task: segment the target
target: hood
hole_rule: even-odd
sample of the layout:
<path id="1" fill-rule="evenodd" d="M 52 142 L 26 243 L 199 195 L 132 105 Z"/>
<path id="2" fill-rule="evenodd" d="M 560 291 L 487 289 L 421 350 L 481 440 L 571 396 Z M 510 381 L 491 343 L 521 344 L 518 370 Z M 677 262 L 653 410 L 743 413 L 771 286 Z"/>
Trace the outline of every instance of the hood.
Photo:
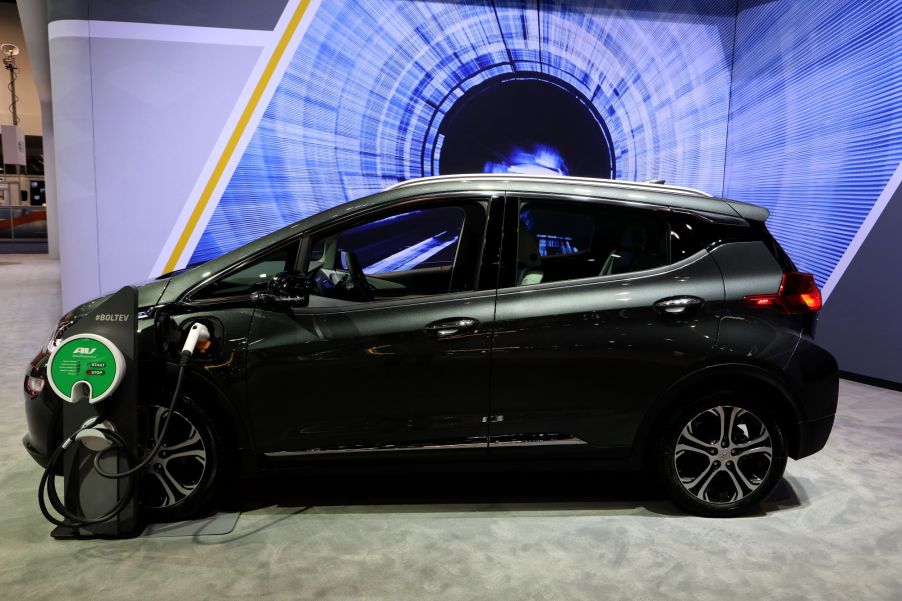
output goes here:
<path id="1" fill-rule="evenodd" d="M 139 311 L 153 306 L 158 303 L 169 283 L 171 278 L 166 277 L 146 282 L 136 286 L 138 290 L 138 305 Z M 74 308 L 68 312 L 62 317 L 61 321 L 74 321 L 79 319 L 90 312 L 99 305 L 109 298 L 113 294 L 108 294 L 82 304 Z"/>

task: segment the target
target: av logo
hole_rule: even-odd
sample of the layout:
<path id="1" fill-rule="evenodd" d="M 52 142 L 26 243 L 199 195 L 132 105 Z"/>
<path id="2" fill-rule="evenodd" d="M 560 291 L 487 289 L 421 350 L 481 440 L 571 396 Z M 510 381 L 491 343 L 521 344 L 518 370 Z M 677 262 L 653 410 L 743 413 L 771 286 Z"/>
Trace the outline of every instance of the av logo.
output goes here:
<path id="1" fill-rule="evenodd" d="M 96 347 L 91 348 L 87 347 L 79 347 L 73 350 L 73 355 L 82 354 L 86 355 L 93 354 L 97 350 Z"/>

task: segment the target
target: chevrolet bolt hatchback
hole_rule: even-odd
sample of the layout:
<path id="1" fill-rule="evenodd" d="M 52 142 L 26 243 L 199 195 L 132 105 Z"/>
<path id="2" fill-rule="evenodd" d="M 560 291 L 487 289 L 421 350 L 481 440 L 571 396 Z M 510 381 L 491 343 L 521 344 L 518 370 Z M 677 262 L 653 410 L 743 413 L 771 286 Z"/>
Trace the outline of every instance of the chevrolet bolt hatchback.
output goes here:
<path id="1" fill-rule="evenodd" d="M 571 469 L 650 468 L 676 505 L 696 514 L 723 517 L 747 512 L 767 497 L 781 479 L 788 457 L 800 459 L 822 449 L 832 428 L 837 402 L 837 364 L 813 339 L 820 294 L 811 275 L 799 272 L 765 227 L 767 209 L 672 186 L 549 176 L 463 175 L 413 180 L 308 218 L 201 265 L 168 274 L 140 288 L 141 388 L 145 438 L 153 440 L 177 357 L 155 338 L 153 325 L 162 314 L 184 327 L 201 320 L 212 332 L 212 344 L 194 363 L 165 449 L 140 484 L 140 503 L 153 520 L 180 519 L 204 508 L 223 477 L 268 472 L 302 479 L 305 470 L 422 469 L 464 464 L 474 471 L 527 463 Z M 27 448 L 41 464 L 60 441 L 59 400 L 45 384 L 46 348 L 33 360 L 26 378 Z M 100 299 L 67 313 L 51 337 L 51 347 Z"/>

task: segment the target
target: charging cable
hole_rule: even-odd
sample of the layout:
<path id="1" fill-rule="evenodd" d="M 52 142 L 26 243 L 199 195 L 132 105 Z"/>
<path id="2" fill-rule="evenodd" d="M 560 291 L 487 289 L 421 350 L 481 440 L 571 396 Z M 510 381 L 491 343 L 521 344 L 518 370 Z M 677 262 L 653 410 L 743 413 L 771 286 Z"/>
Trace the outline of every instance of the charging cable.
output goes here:
<path id="1" fill-rule="evenodd" d="M 50 458 L 40 481 L 38 493 L 39 508 L 45 519 L 58 526 L 70 527 L 75 526 L 87 526 L 105 522 L 113 518 L 121 512 L 131 500 L 134 492 L 134 483 L 133 478 L 127 478 L 128 486 L 124 494 L 120 495 L 119 501 L 105 514 L 91 518 L 74 514 L 68 510 L 59 495 L 55 485 L 55 479 L 54 468 L 66 449 L 76 440 L 79 435 L 92 429 L 99 422 L 99 418 L 92 418 L 78 430 L 67 438 L 55 451 Z M 116 432 L 104 429 L 103 434 L 112 442 L 114 446 L 124 451 L 129 464 L 134 463 L 135 458 L 126 441 Z M 45 498 L 45 492 L 53 509 L 63 516 L 64 520 L 59 519 L 49 512 Z"/>
<path id="2" fill-rule="evenodd" d="M 179 357 L 179 370 L 174 390 L 163 426 L 153 448 L 142 460 L 138 461 L 129 448 L 127 441 L 110 427 L 100 424 L 100 417 L 90 419 L 62 443 L 51 456 L 39 485 L 39 506 L 43 515 L 49 522 L 61 526 L 85 526 L 97 524 L 110 520 L 123 510 L 135 492 L 134 476 L 146 467 L 161 449 L 166 436 L 174 409 L 181 392 L 185 370 L 196 348 L 207 344 L 210 339 L 210 333 L 207 327 L 197 321 L 191 327 Z M 106 438 L 111 444 L 94 455 L 93 465 L 96 472 L 101 476 L 112 479 L 128 479 L 127 491 L 110 511 L 100 517 L 88 518 L 69 512 L 60 498 L 56 489 L 54 467 L 65 450 L 78 438 L 95 438 L 99 436 Z M 102 468 L 100 463 L 111 451 L 124 451 L 129 468 L 122 472 L 109 472 Z M 68 521 L 61 521 L 48 511 L 45 500 L 45 491 L 54 509 Z"/>

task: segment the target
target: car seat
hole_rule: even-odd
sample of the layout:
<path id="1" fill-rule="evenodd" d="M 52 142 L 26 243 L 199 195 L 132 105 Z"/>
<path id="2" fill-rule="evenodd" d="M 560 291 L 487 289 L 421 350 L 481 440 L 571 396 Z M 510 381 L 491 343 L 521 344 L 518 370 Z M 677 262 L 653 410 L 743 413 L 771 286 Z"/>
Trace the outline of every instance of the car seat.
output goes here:
<path id="1" fill-rule="evenodd" d="M 518 262 L 517 285 L 521 286 L 541 283 L 543 279 L 544 275 L 540 253 L 538 240 L 529 230 L 526 224 L 521 220 L 519 225 L 518 242 Z"/>
<path id="2" fill-rule="evenodd" d="M 607 258 L 599 275 L 608 275 L 632 272 L 656 267 L 662 264 L 661 257 L 656 254 L 646 252 L 647 238 L 647 230 L 643 224 L 632 224 L 625 229 L 622 235 L 620 248 L 613 250 Z"/>

